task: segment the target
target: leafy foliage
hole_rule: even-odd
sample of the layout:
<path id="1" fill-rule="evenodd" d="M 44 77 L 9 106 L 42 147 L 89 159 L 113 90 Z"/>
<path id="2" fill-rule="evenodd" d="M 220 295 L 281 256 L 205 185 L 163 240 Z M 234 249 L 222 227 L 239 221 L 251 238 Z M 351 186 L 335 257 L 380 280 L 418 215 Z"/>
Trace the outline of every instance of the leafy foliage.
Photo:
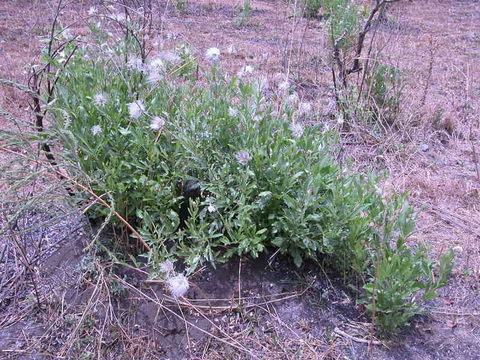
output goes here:
<path id="1" fill-rule="evenodd" d="M 399 112 L 402 89 L 402 78 L 399 69 L 393 66 L 389 66 L 379 63 L 375 63 L 369 75 L 366 79 L 367 90 L 367 103 L 369 103 L 369 107 L 372 114 L 372 119 L 387 124 L 392 124 L 396 118 Z"/>
<path id="2" fill-rule="evenodd" d="M 240 26 L 245 25 L 249 20 L 251 16 L 252 10 L 251 4 L 251 0 L 243 0 L 241 5 L 240 5 L 236 7 L 237 23 Z"/>
<path id="3" fill-rule="evenodd" d="M 305 0 L 304 6 L 305 8 L 305 15 L 309 17 L 316 17 L 320 15 L 320 11 L 324 2 L 324 0 Z"/>
<path id="4" fill-rule="evenodd" d="M 188 7 L 188 0 L 174 0 L 174 5 L 176 10 L 181 14 L 185 14 L 186 11 Z"/>
<path id="5" fill-rule="evenodd" d="M 327 26 L 330 39 L 332 43 L 336 43 L 339 48 L 345 51 L 354 46 L 354 41 L 360 26 L 361 14 L 356 4 L 350 0 L 324 0 L 323 7 L 327 21 Z"/>

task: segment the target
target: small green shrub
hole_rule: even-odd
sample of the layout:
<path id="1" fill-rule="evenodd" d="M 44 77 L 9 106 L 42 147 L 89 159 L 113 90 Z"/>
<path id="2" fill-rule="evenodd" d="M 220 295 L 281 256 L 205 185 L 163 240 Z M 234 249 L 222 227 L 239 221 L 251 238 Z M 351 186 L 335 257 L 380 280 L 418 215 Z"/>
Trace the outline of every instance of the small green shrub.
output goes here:
<path id="1" fill-rule="evenodd" d="M 181 14 L 185 14 L 187 10 L 188 6 L 188 0 L 174 0 L 174 5 L 176 10 Z"/>
<path id="2" fill-rule="evenodd" d="M 370 111 L 372 114 L 372 119 L 389 125 L 393 124 L 399 113 L 402 90 L 401 75 L 400 71 L 395 67 L 382 64 L 377 62 L 372 67 L 366 77 L 366 98 Z"/>
<path id="3" fill-rule="evenodd" d="M 310 17 L 317 17 L 320 15 L 319 13 L 325 0 L 304 0 L 304 12 L 305 16 Z"/>
<path id="4" fill-rule="evenodd" d="M 132 54 L 137 50 L 130 45 L 119 43 L 100 53 L 85 49 L 72 59 L 58 83 L 53 112 L 51 142 L 62 148 L 64 164 L 71 176 L 90 185 L 95 193 L 112 201 L 112 207 L 137 228 L 152 249 L 147 255 L 154 273 L 166 257 L 182 257 L 191 272 L 206 260 L 213 263 L 225 261 L 234 255 L 256 256 L 267 249 L 275 249 L 291 257 L 299 267 L 304 259 L 322 256 L 343 275 L 347 283 L 365 285 L 363 297 L 368 308 L 386 330 L 393 331 L 422 309 L 417 295 L 424 290 L 424 299 L 432 298 L 435 289 L 443 285 L 451 266 L 451 257 L 444 257 L 440 263 L 440 282 L 433 279 L 434 266 L 423 249 L 409 249 L 404 243 L 415 227 L 413 213 L 404 196 L 393 194 L 387 197 L 378 190 L 378 176 L 355 174 L 334 160 L 336 134 L 319 126 L 307 127 L 294 122 L 295 108 L 285 104 L 278 108 L 264 98 L 262 80 L 246 81 L 235 78 L 227 80 L 218 69 L 216 63 L 200 82 L 192 75 L 194 59 L 188 51 L 164 52 L 152 59 L 141 59 Z M 93 206 L 93 216 L 108 217 L 109 211 L 99 206 Z"/>
<path id="5" fill-rule="evenodd" d="M 357 5 L 350 0 L 324 0 L 323 4 L 323 8 L 327 21 L 327 28 L 330 40 L 336 46 L 340 49 L 345 52 L 349 51 L 355 44 L 355 39 L 359 30 L 362 17 L 362 15 Z"/>
<path id="6" fill-rule="evenodd" d="M 241 26 L 246 24 L 249 20 L 250 19 L 252 10 L 251 5 L 251 0 L 243 0 L 242 4 L 240 6 L 236 7 L 236 20 L 238 25 Z"/>
<path id="7" fill-rule="evenodd" d="M 375 316 L 377 326 L 385 333 L 393 333 L 397 332 L 407 325 L 413 316 L 425 312 L 422 308 L 422 303 L 437 296 L 436 290 L 446 285 L 448 276 L 451 272 L 453 261 L 453 250 L 441 256 L 438 279 L 434 278 L 434 265 L 428 258 L 424 248 L 419 248 L 415 252 L 403 245 L 395 249 L 385 249 L 377 259 L 376 274 L 372 274 L 371 280 L 365 285 L 367 310 Z"/>

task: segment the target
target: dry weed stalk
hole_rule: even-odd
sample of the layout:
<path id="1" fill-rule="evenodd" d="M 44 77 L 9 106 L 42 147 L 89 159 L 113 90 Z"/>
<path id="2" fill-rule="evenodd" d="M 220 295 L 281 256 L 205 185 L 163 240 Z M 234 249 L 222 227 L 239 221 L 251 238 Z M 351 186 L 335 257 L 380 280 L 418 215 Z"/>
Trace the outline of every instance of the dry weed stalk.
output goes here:
<path id="1" fill-rule="evenodd" d="M 433 72 L 433 68 L 435 63 L 436 57 L 437 51 L 438 53 L 439 44 L 432 38 L 434 37 L 430 37 L 429 40 L 429 48 L 428 69 L 423 92 L 422 97 L 420 103 L 420 107 L 423 107 L 425 105 L 429 89 L 431 84 L 431 80 Z"/>
<path id="2" fill-rule="evenodd" d="M 375 27 L 381 19 L 381 14 L 384 13 L 385 7 L 389 4 L 401 1 L 402 0 L 375 0 L 375 4 L 371 8 L 369 13 L 360 31 L 356 34 L 354 42 L 354 48 L 352 65 L 349 66 L 350 59 L 346 57 L 340 46 L 341 42 L 347 37 L 346 29 L 339 37 L 331 39 L 332 45 L 332 52 L 333 64 L 331 68 L 334 88 L 335 97 L 337 105 L 342 111 L 345 121 L 344 125 L 348 127 L 348 121 L 351 116 L 348 111 L 349 105 L 349 83 L 348 81 L 349 75 L 363 71 L 365 76 L 367 69 L 362 66 L 361 62 L 367 34 Z M 371 45 L 374 43 L 372 39 Z"/>

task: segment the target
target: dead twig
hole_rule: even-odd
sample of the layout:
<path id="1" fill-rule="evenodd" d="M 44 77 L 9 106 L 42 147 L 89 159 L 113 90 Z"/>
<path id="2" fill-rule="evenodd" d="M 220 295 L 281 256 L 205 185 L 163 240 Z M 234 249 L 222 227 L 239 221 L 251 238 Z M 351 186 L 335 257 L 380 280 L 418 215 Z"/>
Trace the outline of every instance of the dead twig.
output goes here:
<path id="1" fill-rule="evenodd" d="M 360 343 L 375 345 L 379 345 L 386 346 L 385 344 L 379 341 L 364 339 L 353 336 L 341 330 L 337 327 L 336 326 L 333 332 L 341 336 L 349 339 L 355 342 Z"/>

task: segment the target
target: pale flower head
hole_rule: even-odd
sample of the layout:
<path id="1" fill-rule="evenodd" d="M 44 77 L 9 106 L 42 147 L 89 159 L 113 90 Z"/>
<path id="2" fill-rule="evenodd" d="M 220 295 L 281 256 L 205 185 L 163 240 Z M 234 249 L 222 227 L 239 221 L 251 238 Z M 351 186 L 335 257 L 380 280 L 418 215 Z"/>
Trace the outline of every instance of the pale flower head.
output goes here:
<path id="1" fill-rule="evenodd" d="M 251 160 L 250 154 L 245 150 L 241 150 L 236 153 L 235 156 L 236 159 L 240 164 L 245 165 Z"/>
<path id="2" fill-rule="evenodd" d="M 150 123 L 150 129 L 157 131 L 161 129 L 162 129 L 165 124 L 165 120 L 163 118 L 156 116 L 155 116 Z"/>
<path id="3" fill-rule="evenodd" d="M 307 102 L 300 102 L 298 109 L 298 114 L 301 115 L 309 115 L 312 111 L 312 107 L 311 103 Z"/>
<path id="4" fill-rule="evenodd" d="M 244 76 L 249 75 L 247 74 L 252 74 L 254 70 L 253 66 L 249 65 L 245 66 L 237 73 L 237 75 L 240 79 L 241 78 Z"/>
<path id="5" fill-rule="evenodd" d="M 214 47 L 210 48 L 206 51 L 205 58 L 209 61 L 214 62 L 218 62 L 220 58 L 220 50 L 217 48 Z"/>
<path id="6" fill-rule="evenodd" d="M 146 79 L 147 83 L 152 84 L 156 84 L 160 82 L 163 78 L 163 73 L 162 73 L 157 69 L 149 69 L 149 71 Z"/>
<path id="7" fill-rule="evenodd" d="M 138 119 L 142 114 L 145 110 L 145 108 L 143 102 L 140 100 L 133 102 L 128 104 L 128 110 L 131 118 L 136 119 Z"/>
<path id="8" fill-rule="evenodd" d="M 289 90 L 290 86 L 290 85 L 289 81 L 285 80 L 287 81 L 283 81 L 279 83 L 278 88 L 281 91 L 285 91 Z"/>
<path id="9" fill-rule="evenodd" d="M 101 126 L 99 125 L 94 125 L 90 130 L 91 134 L 95 136 L 99 134 L 103 131 Z"/>
<path id="10" fill-rule="evenodd" d="M 106 104 L 107 100 L 107 96 L 105 93 L 101 92 L 94 95 L 94 103 L 97 105 L 102 106 Z"/>
<path id="11" fill-rule="evenodd" d="M 217 210 L 215 206 L 212 204 L 210 204 L 207 208 L 208 212 L 212 213 L 216 211 Z"/>
<path id="12" fill-rule="evenodd" d="M 163 59 L 159 58 L 155 58 L 149 63 L 148 67 L 147 82 L 151 84 L 154 84 L 159 82 L 163 79 L 165 70 L 166 70 L 166 65 Z"/>
<path id="13" fill-rule="evenodd" d="M 123 13 L 119 12 L 119 13 L 114 14 L 110 17 L 116 21 L 121 23 L 126 21 L 126 15 Z"/>
<path id="14" fill-rule="evenodd" d="M 237 53 L 237 51 L 234 45 L 232 43 L 227 49 L 227 53 L 231 55 Z"/>
<path id="15" fill-rule="evenodd" d="M 286 104 L 292 106 L 296 106 L 299 102 L 300 100 L 298 94 L 295 92 L 291 93 L 293 94 L 288 95 L 285 99 Z"/>
<path id="16" fill-rule="evenodd" d="M 93 6 L 91 7 L 90 7 L 88 11 L 88 15 L 92 16 L 93 15 L 97 13 L 97 8 Z"/>
<path id="17" fill-rule="evenodd" d="M 61 110 L 63 116 L 64 122 L 64 127 L 67 128 L 71 125 L 71 118 L 68 112 L 64 110 Z"/>
<path id="18" fill-rule="evenodd" d="M 166 280 L 167 286 L 170 293 L 174 298 L 178 298 L 184 296 L 187 292 L 189 288 L 189 286 L 188 279 L 182 274 L 178 274 L 178 275 L 170 277 Z"/>
<path id="19" fill-rule="evenodd" d="M 255 86 L 259 92 L 263 91 L 269 87 L 269 82 L 267 77 L 263 76 L 257 76 L 259 77 L 255 77 L 255 79 L 253 82 Z"/>
<path id="20" fill-rule="evenodd" d="M 162 51 L 158 53 L 158 59 L 162 60 L 168 63 L 175 65 L 179 64 L 182 60 L 180 56 L 175 52 L 171 51 Z"/>
<path id="21" fill-rule="evenodd" d="M 65 28 L 61 33 L 64 38 L 70 38 L 72 37 L 72 33 L 70 29 L 69 28 Z"/>
<path id="22" fill-rule="evenodd" d="M 304 128 L 301 124 L 297 123 L 291 123 L 289 128 L 292 132 L 293 137 L 298 138 L 302 137 L 302 136 L 304 132 Z"/>
<path id="23" fill-rule="evenodd" d="M 169 260 L 166 260 L 161 263 L 160 264 L 160 271 L 163 273 L 168 274 L 166 275 L 173 273 L 174 271 L 174 264 L 173 262 Z"/>
<path id="24" fill-rule="evenodd" d="M 145 67 L 141 57 L 136 56 L 132 56 L 128 61 L 127 63 L 127 67 L 132 70 L 143 72 Z"/>
<path id="25" fill-rule="evenodd" d="M 152 69 L 158 69 L 163 70 L 167 67 L 166 66 L 164 59 L 158 57 L 154 59 L 149 63 L 149 68 Z"/>
<path id="26" fill-rule="evenodd" d="M 164 46 L 164 41 L 162 37 L 161 36 L 157 36 L 154 40 L 154 41 L 153 45 L 159 49 L 162 49 Z"/>
<path id="27" fill-rule="evenodd" d="M 238 115 L 238 110 L 236 108 L 230 107 L 229 106 L 228 113 L 230 117 L 237 117 Z"/>
<path id="28" fill-rule="evenodd" d="M 337 111 L 337 109 L 336 100 L 333 98 L 329 98 L 327 105 L 325 108 L 324 115 L 330 116 L 334 115 Z"/>

